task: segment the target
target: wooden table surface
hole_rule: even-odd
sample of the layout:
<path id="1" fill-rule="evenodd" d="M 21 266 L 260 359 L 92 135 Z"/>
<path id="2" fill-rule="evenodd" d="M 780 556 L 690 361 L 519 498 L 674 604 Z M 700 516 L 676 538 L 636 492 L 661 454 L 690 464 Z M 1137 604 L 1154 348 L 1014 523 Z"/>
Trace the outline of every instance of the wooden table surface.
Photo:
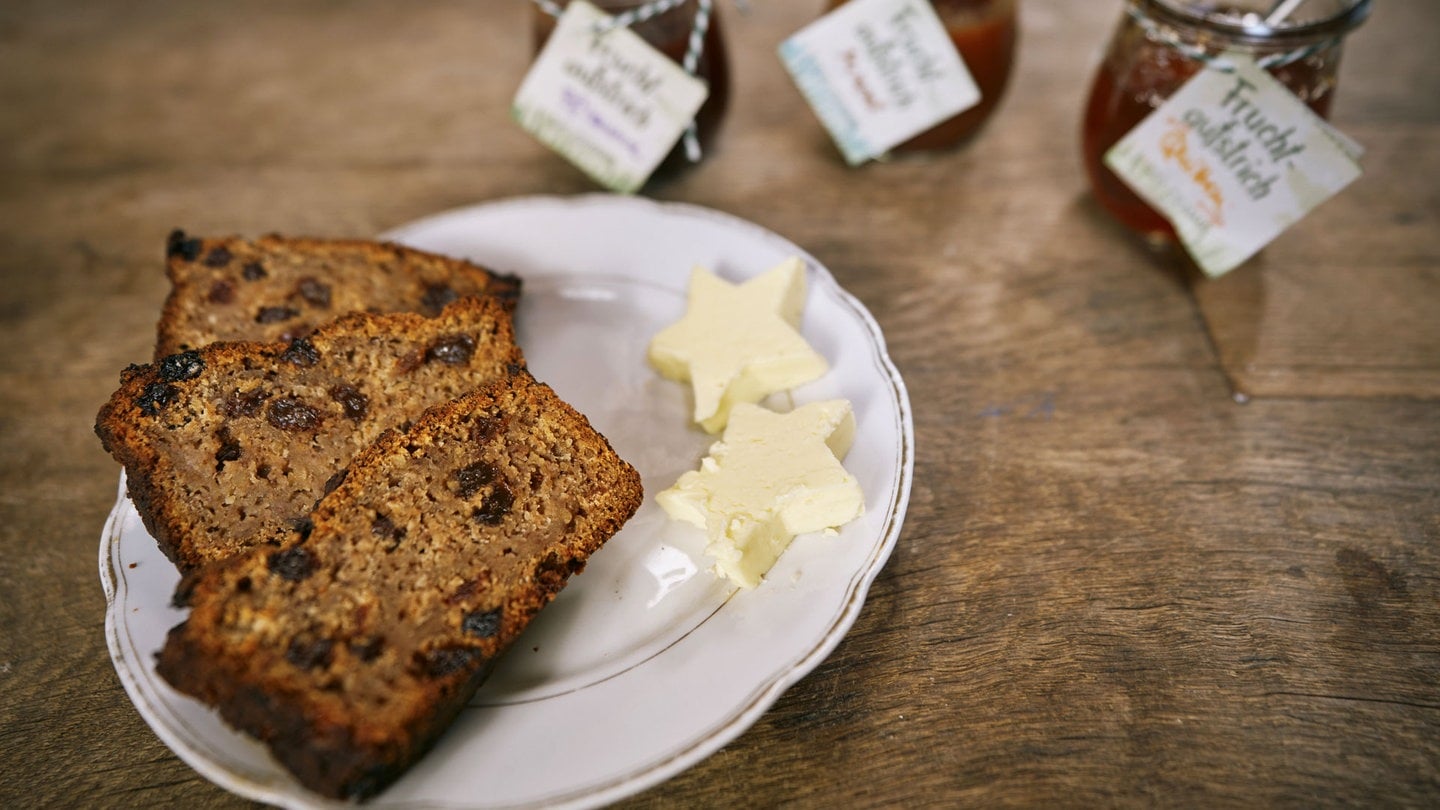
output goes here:
<path id="1" fill-rule="evenodd" d="M 1013 86 L 991 126 L 963 150 L 847 169 L 773 56 L 780 41 L 816 15 L 820 2 L 751 2 L 748 16 L 722 4 L 735 66 L 732 112 L 709 159 L 644 193 L 721 209 L 778 231 L 816 255 L 875 315 L 912 396 L 916 442 L 913 494 L 901 539 L 848 638 L 748 731 L 697 767 L 622 803 L 634 807 L 963 805 L 1440 806 L 1440 74 L 1440 3 L 1386 0 L 1348 46 L 1334 121 L 1367 147 L 1364 177 L 1231 276 L 1204 283 L 1144 250 L 1102 216 L 1087 193 L 1075 138 L 1083 95 L 1120 3 L 1024 0 L 1022 48 Z M 232 807 L 247 804 L 202 779 L 160 743 L 126 697 L 107 653 L 96 549 L 119 471 L 92 434 L 93 417 L 127 363 L 147 360 L 165 284 L 160 255 L 167 231 L 367 236 L 444 208 L 525 194 L 590 192 L 591 184 L 510 122 L 509 101 L 528 64 L 527 9 L 521 1 L 29 2 L 0 5 L 0 617 L 0 807 Z"/>

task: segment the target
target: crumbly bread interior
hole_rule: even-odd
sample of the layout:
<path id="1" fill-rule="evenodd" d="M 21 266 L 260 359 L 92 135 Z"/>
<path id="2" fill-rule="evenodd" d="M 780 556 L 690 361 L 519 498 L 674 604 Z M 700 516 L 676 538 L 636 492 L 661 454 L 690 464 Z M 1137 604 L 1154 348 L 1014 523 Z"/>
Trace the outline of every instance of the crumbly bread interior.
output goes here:
<path id="1" fill-rule="evenodd" d="M 253 240 L 236 237 L 200 238 L 176 230 L 167 241 L 167 273 L 173 285 L 157 327 L 156 359 L 218 341 L 277 342 L 307 335 L 322 324 L 350 312 L 416 312 L 433 317 L 448 303 L 465 296 L 495 295 L 512 311 L 521 286 L 514 276 L 498 274 L 468 262 L 387 243 L 353 240 L 332 240 L 268 236 Z"/>
<path id="2" fill-rule="evenodd" d="M 389 431 L 352 462 L 342 482 L 316 506 L 308 529 L 292 533 L 277 545 L 263 545 L 187 576 L 177 597 L 192 606 L 188 620 L 172 630 L 159 660 L 159 672 L 179 689 L 217 706 L 229 723 L 260 738 L 308 788 L 329 796 L 368 797 L 392 780 L 430 745 L 477 688 L 490 662 L 637 509 L 642 499 L 640 477 L 580 415 L 542 384 L 523 372 L 431 410 L 407 432 Z"/>
<path id="3" fill-rule="evenodd" d="M 101 410 L 95 427 L 103 443 L 126 469 L 129 493 L 150 532 L 183 571 L 282 536 L 305 521 L 335 475 L 384 430 L 416 419 L 428 407 L 457 397 L 524 366 L 509 313 L 498 299 L 487 297 L 458 299 L 433 319 L 411 313 L 348 315 L 288 344 L 217 343 L 126 370 L 120 388 Z"/>

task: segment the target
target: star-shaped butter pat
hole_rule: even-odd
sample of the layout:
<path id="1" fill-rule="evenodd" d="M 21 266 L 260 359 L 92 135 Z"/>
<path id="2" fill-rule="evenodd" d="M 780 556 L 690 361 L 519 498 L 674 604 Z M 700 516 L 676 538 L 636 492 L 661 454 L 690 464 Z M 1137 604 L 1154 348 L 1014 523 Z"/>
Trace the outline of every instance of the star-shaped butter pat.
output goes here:
<path id="1" fill-rule="evenodd" d="M 700 267 L 692 269 L 685 316 L 655 335 L 649 347 L 648 358 L 663 377 L 690 382 L 694 396 L 694 420 L 712 434 L 723 429 L 735 404 L 758 402 L 773 393 L 787 390 L 822 376 L 828 368 L 825 359 L 808 344 L 798 331 L 806 294 L 804 263 L 792 257 L 761 275 L 735 286 Z"/>
<path id="2" fill-rule="evenodd" d="M 864 500 L 858 482 L 841 464 L 853 441 L 856 427 L 851 405 L 843 399 L 808 404 L 783 414 L 749 403 L 736 404 L 721 440 L 713 444 L 697 471 L 684 472 L 673 487 L 657 494 L 657 501 L 670 517 L 703 528 L 707 534 L 707 554 L 716 560 L 716 572 L 747 588 L 754 588 L 798 534 L 837 528 L 864 513 Z"/>

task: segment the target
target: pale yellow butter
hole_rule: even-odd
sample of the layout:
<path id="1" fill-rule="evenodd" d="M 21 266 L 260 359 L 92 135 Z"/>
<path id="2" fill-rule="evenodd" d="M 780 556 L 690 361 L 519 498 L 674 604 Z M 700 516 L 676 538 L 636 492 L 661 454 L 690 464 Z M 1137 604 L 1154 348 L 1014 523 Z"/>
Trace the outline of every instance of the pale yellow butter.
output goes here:
<path id="1" fill-rule="evenodd" d="M 792 257 L 763 274 L 736 286 L 699 267 L 692 269 L 685 316 L 653 337 L 648 350 L 649 360 L 661 375 L 674 380 L 690 382 L 694 396 L 694 420 L 712 434 L 724 429 L 730 412 L 737 403 L 753 403 L 822 376 L 829 369 L 825 359 L 808 344 L 798 331 L 806 294 L 804 263 Z"/>
<path id="2" fill-rule="evenodd" d="M 749 403 L 736 404 L 721 440 L 713 444 L 697 471 L 685 472 L 674 486 L 656 495 L 658 503 L 673 518 L 707 530 L 707 552 L 716 562 L 716 572 L 749 589 L 756 586 L 797 534 L 837 528 L 864 513 L 864 499 L 857 480 L 841 465 L 855 435 L 855 421 L 849 401 L 833 400 L 808 404 L 783 414 Z"/>

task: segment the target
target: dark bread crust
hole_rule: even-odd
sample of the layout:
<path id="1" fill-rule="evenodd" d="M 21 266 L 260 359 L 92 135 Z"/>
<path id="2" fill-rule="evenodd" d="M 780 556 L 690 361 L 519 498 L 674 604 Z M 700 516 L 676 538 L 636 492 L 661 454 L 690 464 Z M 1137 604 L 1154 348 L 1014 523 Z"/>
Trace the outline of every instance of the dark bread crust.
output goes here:
<path id="1" fill-rule="evenodd" d="M 321 324 L 352 312 L 413 312 L 433 316 L 454 299 L 467 296 L 494 295 L 512 312 L 521 290 L 516 276 L 499 274 L 469 262 L 385 242 L 267 235 L 253 240 L 232 236 L 197 238 L 176 229 L 167 239 L 167 273 L 172 285 L 157 326 L 156 359 L 218 341 L 284 342 L 310 333 Z"/>
<path id="2" fill-rule="evenodd" d="M 307 515 L 337 473 L 384 430 L 417 418 L 426 408 L 451 399 L 523 367 L 525 361 L 515 341 L 510 313 L 493 297 L 458 299 L 433 319 L 413 313 L 349 314 L 290 344 L 218 343 L 124 371 L 120 387 L 98 413 L 95 429 L 106 449 L 126 468 L 128 491 L 146 526 L 166 555 L 184 571 L 285 534 Z"/>
<path id="3" fill-rule="evenodd" d="M 429 748 L 476 691 L 492 663 L 584 564 L 634 513 L 643 499 L 639 475 L 579 413 L 524 371 L 454 401 L 433 407 L 406 432 L 389 431 L 353 460 L 342 483 L 322 499 L 310 517 L 314 527 L 199 570 L 186 577 L 177 597 L 192 608 L 186 621 L 172 629 L 158 660 L 158 672 L 176 688 L 218 708 L 227 722 L 267 743 L 276 759 L 310 789 L 331 797 L 363 798 L 379 792 Z"/>

